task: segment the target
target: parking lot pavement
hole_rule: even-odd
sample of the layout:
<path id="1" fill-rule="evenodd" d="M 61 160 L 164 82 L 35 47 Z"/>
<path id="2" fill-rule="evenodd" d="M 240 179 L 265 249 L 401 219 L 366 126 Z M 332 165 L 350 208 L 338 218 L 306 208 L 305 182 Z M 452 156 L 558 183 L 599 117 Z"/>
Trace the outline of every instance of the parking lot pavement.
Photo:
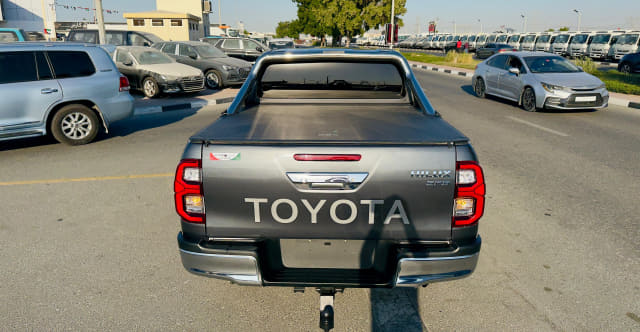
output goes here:
<path id="1" fill-rule="evenodd" d="M 135 100 L 134 105 L 136 115 L 143 114 L 147 114 L 187 109 L 196 108 L 212 105 L 222 104 L 231 102 L 237 93 L 239 87 L 227 88 L 220 90 L 216 90 L 206 89 L 196 94 L 168 95 L 166 94 L 158 98 L 148 98 L 141 94 L 136 92 L 131 93 Z"/>

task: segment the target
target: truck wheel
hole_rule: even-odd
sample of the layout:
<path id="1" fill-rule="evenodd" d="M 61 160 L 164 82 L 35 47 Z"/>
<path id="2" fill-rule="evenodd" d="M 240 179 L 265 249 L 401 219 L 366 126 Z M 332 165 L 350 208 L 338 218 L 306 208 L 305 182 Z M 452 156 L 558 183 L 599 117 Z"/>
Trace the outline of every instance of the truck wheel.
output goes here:
<path id="1" fill-rule="evenodd" d="M 213 70 L 208 70 L 205 74 L 205 82 L 208 88 L 211 89 L 219 89 L 223 87 L 222 79 L 220 74 L 218 71 L 211 69 Z"/>
<path id="2" fill-rule="evenodd" d="M 522 106 L 525 111 L 531 112 L 535 112 L 537 111 L 536 104 L 536 99 L 535 94 L 532 88 L 530 87 L 526 87 L 522 95 Z"/>
<path id="3" fill-rule="evenodd" d="M 153 98 L 157 96 L 159 93 L 159 88 L 157 82 L 151 77 L 146 77 L 143 81 L 142 88 L 143 86 L 143 92 L 145 96 L 149 98 Z"/>
<path id="4" fill-rule="evenodd" d="M 474 91 L 477 97 L 481 98 L 485 98 L 486 96 L 486 87 L 483 79 L 479 77 L 478 77 L 475 82 L 474 87 Z"/>
<path id="5" fill-rule="evenodd" d="M 86 144 L 94 140 L 97 135 L 100 126 L 97 115 L 89 108 L 80 104 L 72 104 L 63 107 L 54 114 L 51 125 L 51 130 L 52 134 L 57 141 L 69 145 L 79 145 Z"/>

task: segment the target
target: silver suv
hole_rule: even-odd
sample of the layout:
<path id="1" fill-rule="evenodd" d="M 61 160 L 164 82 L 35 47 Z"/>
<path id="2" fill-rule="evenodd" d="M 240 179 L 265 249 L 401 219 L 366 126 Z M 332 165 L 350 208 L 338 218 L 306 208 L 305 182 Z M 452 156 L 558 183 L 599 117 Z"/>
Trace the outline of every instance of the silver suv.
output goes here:
<path id="1" fill-rule="evenodd" d="M 108 132 L 109 124 L 133 115 L 133 99 L 129 93 L 129 81 L 121 75 L 107 52 L 98 46 L 67 43 L 13 43 L 0 45 L 0 124 L 0 141 L 4 140 L 45 135 L 49 133 L 60 142 L 72 145 L 86 144 L 94 140 L 101 128 Z"/>

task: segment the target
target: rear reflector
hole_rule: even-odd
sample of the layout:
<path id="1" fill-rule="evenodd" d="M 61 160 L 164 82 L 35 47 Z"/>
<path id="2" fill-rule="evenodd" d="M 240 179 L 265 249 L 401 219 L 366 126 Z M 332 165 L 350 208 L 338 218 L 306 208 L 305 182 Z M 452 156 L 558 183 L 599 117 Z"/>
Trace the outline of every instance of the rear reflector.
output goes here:
<path id="1" fill-rule="evenodd" d="M 202 188 L 202 181 L 201 160 L 195 159 L 185 159 L 180 161 L 176 171 L 174 183 L 174 194 L 176 211 L 184 221 L 195 223 L 205 223 L 205 217 L 204 198 Z"/>
<path id="2" fill-rule="evenodd" d="M 295 154 L 293 158 L 297 161 L 360 161 L 362 155 L 356 154 Z"/>
<path id="3" fill-rule="evenodd" d="M 456 189 L 456 195 L 454 199 L 454 208 L 452 222 L 453 227 L 469 226 L 475 224 L 483 216 L 485 201 L 485 186 L 482 168 L 474 161 L 457 162 Z"/>

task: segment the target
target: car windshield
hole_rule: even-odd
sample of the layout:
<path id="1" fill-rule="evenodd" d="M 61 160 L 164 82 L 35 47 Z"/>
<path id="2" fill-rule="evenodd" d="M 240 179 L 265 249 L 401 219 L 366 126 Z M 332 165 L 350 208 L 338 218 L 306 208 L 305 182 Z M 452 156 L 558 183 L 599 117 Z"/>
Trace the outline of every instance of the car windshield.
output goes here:
<path id="1" fill-rule="evenodd" d="M 523 43 L 529 43 L 534 41 L 536 36 L 534 35 L 529 35 L 524 37 Z"/>
<path id="2" fill-rule="evenodd" d="M 568 40 L 570 36 L 568 34 L 564 34 L 562 35 L 558 35 L 556 39 L 555 38 L 555 43 L 566 43 Z"/>
<path id="3" fill-rule="evenodd" d="M 501 42 L 505 42 L 507 40 L 508 36 L 506 35 L 502 35 L 497 37 L 496 42 L 501 43 Z"/>
<path id="4" fill-rule="evenodd" d="M 608 43 L 611 37 L 611 35 L 609 34 L 601 34 L 595 36 L 592 41 L 593 44 L 601 44 Z"/>
<path id="5" fill-rule="evenodd" d="M 640 35 L 638 34 L 626 34 L 624 35 L 623 35 L 618 39 L 617 44 L 625 44 L 627 45 L 636 43 Z"/>
<path id="6" fill-rule="evenodd" d="M 574 44 L 581 44 L 586 42 L 588 37 L 588 35 L 586 34 L 577 34 L 579 35 L 575 35 L 571 43 Z"/>
<path id="7" fill-rule="evenodd" d="M 172 63 L 173 61 L 172 59 L 161 52 L 154 49 L 149 48 L 148 50 L 134 50 L 131 52 L 134 57 L 138 63 L 142 65 L 159 64 L 163 64 Z"/>
<path id="8" fill-rule="evenodd" d="M 226 54 L 217 48 L 213 46 L 209 45 L 199 45 L 195 47 L 200 56 L 204 58 L 215 58 L 226 57 Z"/>
<path id="9" fill-rule="evenodd" d="M 580 72 L 581 70 L 575 65 L 569 61 L 561 57 L 557 56 L 532 56 L 523 58 L 532 73 L 567 73 Z"/>
<path id="10" fill-rule="evenodd" d="M 517 42 L 520 36 L 518 35 L 512 35 L 509 40 L 509 42 Z"/>
<path id="11" fill-rule="evenodd" d="M 479 36 L 476 41 L 479 42 L 484 42 L 486 40 L 486 36 Z"/>
<path id="12" fill-rule="evenodd" d="M 551 36 L 549 35 L 542 35 L 544 36 L 540 36 L 537 42 L 545 43 L 548 42 Z"/>

